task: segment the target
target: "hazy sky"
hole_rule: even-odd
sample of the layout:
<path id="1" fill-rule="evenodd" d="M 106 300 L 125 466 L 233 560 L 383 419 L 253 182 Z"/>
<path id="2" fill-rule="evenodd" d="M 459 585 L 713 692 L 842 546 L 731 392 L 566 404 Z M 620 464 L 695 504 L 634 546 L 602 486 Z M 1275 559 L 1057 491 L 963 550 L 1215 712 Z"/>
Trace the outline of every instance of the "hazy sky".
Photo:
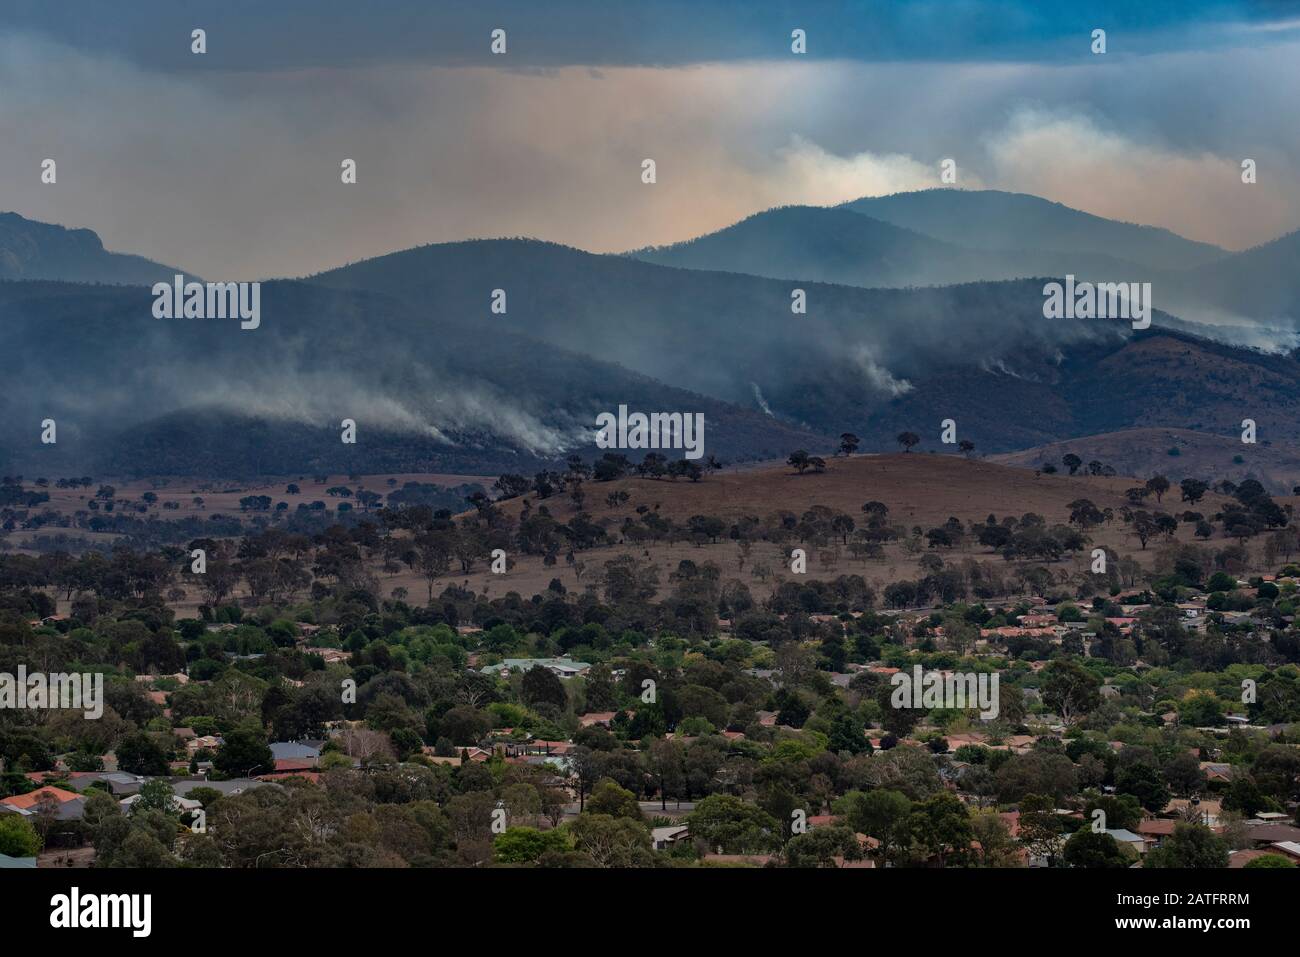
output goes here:
<path id="1" fill-rule="evenodd" d="M 140 253 L 221 280 L 300 274 L 413 245 L 474 237 L 526 234 L 604 252 L 689 238 L 775 204 L 832 202 L 937 184 L 940 160 L 956 159 L 960 185 L 1031 192 L 1102 215 L 1165 226 L 1193 238 L 1241 249 L 1300 227 L 1300 109 L 1300 6 L 1281 3 L 1072 3 L 942 0 L 903 3 L 657 2 L 445 4 L 399 0 L 381 3 L 144 0 L 130 4 L 6 0 L 0 23 L 0 210 L 98 231 L 110 249 Z M 58 184 L 40 184 L 40 162 L 50 156 L 58 162 Z M 508 54 L 489 54 L 489 31 L 507 29 Z M 208 54 L 190 54 L 190 30 L 207 30 Z M 1259 184 L 1241 185 L 1240 161 L 1258 162 Z M 807 30 L 808 55 L 790 53 L 790 31 Z M 1088 51 L 1093 28 L 1107 29 L 1107 54 Z M 657 160 L 658 184 L 641 184 L 641 160 Z M 357 185 L 339 182 L 345 157 L 358 163 Z"/>

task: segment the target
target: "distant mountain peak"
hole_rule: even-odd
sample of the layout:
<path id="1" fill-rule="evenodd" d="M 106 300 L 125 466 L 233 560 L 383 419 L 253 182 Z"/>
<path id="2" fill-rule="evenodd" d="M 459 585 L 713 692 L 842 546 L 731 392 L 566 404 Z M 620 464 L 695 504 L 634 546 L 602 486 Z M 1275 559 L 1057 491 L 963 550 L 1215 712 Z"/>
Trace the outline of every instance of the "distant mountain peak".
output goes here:
<path id="1" fill-rule="evenodd" d="M 1224 258 L 1229 252 L 1212 244 L 1187 239 L 1166 228 L 1107 218 L 1032 194 L 989 189 L 935 188 L 856 199 L 840 206 L 954 244 L 981 251 L 1042 250 L 1102 254 L 1150 268 L 1170 270 L 1193 268 Z"/>
<path id="2" fill-rule="evenodd" d="M 151 285 L 157 281 L 170 281 L 175 274 L 184 270 L 154 262 L 139 256 L 106 251 L 98 233 L 88 228 L 72 228 L 29 219 L 15 212 L 0 212 L 0 280 L 53 280 L 73 282 L 130 285 Z"/>

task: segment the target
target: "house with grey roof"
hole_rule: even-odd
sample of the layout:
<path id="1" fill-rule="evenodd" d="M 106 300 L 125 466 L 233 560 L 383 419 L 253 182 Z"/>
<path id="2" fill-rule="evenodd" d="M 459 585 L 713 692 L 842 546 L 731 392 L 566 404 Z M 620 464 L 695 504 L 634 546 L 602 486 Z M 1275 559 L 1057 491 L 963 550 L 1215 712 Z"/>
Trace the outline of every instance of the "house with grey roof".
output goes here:
<path id="1" fill-rule="evenodd" d="M 320 755 L 319 748 L 304 742 L 273 742 L 268 745 L 275 761 L 293 760 L 298 761 L 313 761 L 319 759 Z"/>
<path id="2" fill-rule="evenodd" d="M 272 786 L 279 786 L 270 783 L 248 778 L 242 778 L 219 781 L 213 781 L 202 779 L 190 779 L 172 782 L 173 792 L 178 797 L 187 798 L 191 792 L 197 788 L 210 788 L 218 791 L 224 796 L 230 796 L 240 794 L 259 787 Z"/>
<path id="3" fill-rule="evenodd" d="M 582 675 L 591 668 L 591 664 L 562 657 L 560 658 L 507 658 L 498 664 L 485 666 L 481 671 L 492 676 L 528 671 L 535 667 L 544 667 L 563 679 Z"/>
<path id="4" fill-rule="evenodd" d="M 657 827 L 652 829 L 652 845 L 655 850 L 666 850 L 678 841 L 687 839 L 689 835 L 689 829 L 687 825 L 671 825 L 669 826 Z"/>
<path id="5" fill-rule="evenodd" d="M 1137 853 L 1141 854 L 1145 853 L 1146 843 L 1143 837 L 1126 829 L 1120 828 L 1109 828 L 1104 831 L 1119 843 L 1131 846 Z"/>
<path id="6" fill-rule="evenodd" d="M 106 772 L 100 776 L 99 780 L 106 784 L 113 796 L 123 796 L 137 793 L 146 781 L 145 777 L 124 772 Z"/>

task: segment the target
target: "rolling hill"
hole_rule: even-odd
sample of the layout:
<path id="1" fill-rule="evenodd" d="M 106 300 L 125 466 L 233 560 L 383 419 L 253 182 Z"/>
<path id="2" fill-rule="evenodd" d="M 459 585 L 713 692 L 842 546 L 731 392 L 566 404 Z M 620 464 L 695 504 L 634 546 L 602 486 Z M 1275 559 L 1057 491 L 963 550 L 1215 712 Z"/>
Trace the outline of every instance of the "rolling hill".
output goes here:
<path id="1" fill-rule="evenodd" d="M 1224 341 L 1266 348 L 1293 348 L 1300 328 L 1300 231 L 1238 254 L 1184 238 L 1164 229 L 1110 220 L 1029 195 L 987 190 L 936 189 L 860 199 L 835 207 L 783 207 L 762 212 L 716 232 L 673 245 L 637 250 L 626 254 L 643 261 L 688 268 L 874 287 L 926 286 L 1071 274 L 1092 281 L 1150 281 L 1154 300 L 1162 311 L 1183 320 L 1166 325 Z"/>
<path id="2" fill-rule="evenodd" d="M 1011 451 L 1075 436 L 1141 426 L 1187 427 L 1230 434 L 1249 412 L 1278 439 L 1300 437 L 1300 365 L 1292 356 L 1264 354 L 1155 327 L 1142 333 L 1114 320 L 1047 320 L 1042 315 L 1042 280 L 973 284 L 921 289 L 870 289 L 807 282 L 808 314 L 790 313 L 791 282 L 730 273 L 668 268 L 617 256 L 598 256 L 561 246 L 520 240 L 489 240 L 421 247 L 334 270 L 306 280 L 335 288 L 382 290 L 413 304 L 436 303 L 443 314 L 477 328 L 483 323 L 614 361 L 653 377 L 728 401 L 770 411 L 777 417 L 830 435 L 851 429 L 875 450 L 890 448 L 900 430 L 918 431 L 926 443 L 937 443 L 941 420 L 954 417 L 960 434 L 987 452 Z M 502 316 L 488 315 L 490 291 L 505 288 L 509 310 Z"/>
<path id="3" fill-rule="evenodd" d="M 808 280 L 872 287 L 928 286 L 1072 274 L 1082 278 L 1137 280 L 1150 271 L 1098 249 L 1057 250 L 1050 247 L 970 248 L 859 213 L 851 207 L 830 208 L 798 206 L 767 210 L 717 232 L 675 245 L 640 250 L 627 254 L 642 261 L 686 268 L 724 271 L 795 280 Z"/>
<path id="4" fill-rule="evenodd" d="M 234 320 L 153 319 L 148 289 L 52 283 L 0 283 L 0 318 L 5 330 L 11 387 L 0 393 L 0 463 L 46 474 L 66 474 L 74 468 L 105 469 L 117 474 L 193 474 L 239 476 L 317 471 L 495 472 L 537 469 L 576 449 L 591 447 L 597 414 L 619 407 L 705 413 L 707 451 L 727 460 L 768 457 L 827 439 L 761 414 L 664 384 L 614 364 L 560 349 L 513 333 L 461 327 L 381 296 L 321 289 L 290 281 L 263 284 L 261 327 L 244 332 Z M 56 444 L 40 445 L 40 422 L 50 416 L 59 424 Z M 357 444 L 342 444 L 339 423 L 347 417 L 357 422 Z"/>
<path id="5" fill-rule="evenodd" d="M 863 503 L 876 499 L 890 507 L 890 521 L 927 526 L 944 522 L 950 515 L 965 521 L 984 520 L 990 512 L 1000 517 L 1035 512 L 1054 522 L 1068 521 L 1070 502 L 1086 496 L 1100 508 L 1125 506 L 1124 491 L 1135 483 L 1133 477 L 1100 477 L 1035 474 L 1027 469 L 950 454 L 911 453 L 840 457 L 829 461 L 825 472 L 799 474 L 782 463 L 767 463 L 739 470 L 726 470 L 698 483 L 629 478 L 598 485 L 603 499 L 605 490 L 630 492 L 625 507 L 599 510 L 598 519 L 612 518 L 614 527 L 627 515 L 636 520 L 636 506 L 648 506 L 682 523 L 692 515 L 703 514 L 732 520 L 748 515 L 764 517 L 783 509 L 802 511 L 819 504 L 857 516 Z M 549 510 L 563 522 L 576 512 L 562 496 L 546 499 Z M 1211 492 L 1203 502 L 1206 508 L 1227 500 Z M 522 500 L 509 500 L 500 506 L 514 513 L 522 507 Z"/>
<path id="6" fill-rule="evenodd" d="M 975 250 L 1011 252 L 1029 250 L 1047 250 L 1073 255 L 1103 255 L 1150 270 L 1176 270 L 1200 267 L 1227 257 L 1227 252 L 1213 245 L 1188 240 L 1166 229 L 1110 220 L 1031 195 L 994 190 L 934 189 L 858 199 L 842 207 L 942 241 Z"/>
<path id="7" fill-rule="evenodd" d="M 1300 452 L 1292 442 L 1276 443 L 1262 436 L 1256 445 L 1242 444 L 1239 434 L 1227 436 L 1183 429 L 1141 428 L 1093 435 L 990 457 L 990 461 L 1025 468 L 1038 468 L 1047 462 L 1061 469 L 1062 456 L 1073 453 L 1086 463 L 1095 460 L 1114 467 L 1120 474 L 1145 478 L 1158 473 L 1176 482 L 1186 478 L 1198 478 L 1215 481 L 1225 479 L 1238 483 L 1247 478 L 1255 478 L 1272 492 L 1288 496 L 1300 482 Z"/>
<path id="8" fill-rule="evenodd" d="M 1268 353 L 1199 338 L 1158 310 L 1151 330 L 1137 331 L 1121 320 L 1044 318 L 1042 278 L 915 288 L 881 288 L 668 266 L 528 239 L 429 244 L 298 279 L 264 283 L 262 328 L 246 331 L 227 321 L 153 320 L 148 290 L 38 281 L 0 282 L 0 308 L 12 386 L 0 395 L 0 463 L 89 462 L 129 475 L 153 470 L 238 475 L 310 471 L 529 471 L 573 452 L 594 455 L 594 416 L 626 404 L 632 410 L 705 412 L 707 452 L 731 462 L 784 456 L 796 447 L 828 453 L 843 430 L 861 436 L 863 452 L 889 450 L 902 430 L 919 433 L 922 449 L 939 450 L 940 423 L 949 418 L 983 456 L 1131 429 L 1178 428 L 1234 437 L 1247 416 L 1274 445 L 1300 441 L 1300 364 L 1294 354 Z M 839 224 L 807 249 L 808 260 L 843 265 L 875 247 L 925 253 L 947 243 L 843 209 L 794 207 L 747 220 L 764 242 L 793 228 L 817 237 L 819 224 Z M 1124 227 L 1115 248 L 1148 257 L 1210 253 L 1162 231 Z M 49 415 L 61 423 L 58 446 L 37 445 L 38 424 Z M 364 423 L 357 447 L 336 441 L 344 417 Z M 805 315 L 790 310 L 796 281 L 808 297 Z M 1046 203 L 1069 223 L 1084 214 Z M 497 289 L 506 298 L 504 315 L 490 308 Z M 1111 229 L 1091 216 L 1084 234 Z M 961 195 L 909 194 L 931 203 Z"/>
<path id="9" fill-rule="evenodd" d="M 69 282 L 135 285 L 150 285 L 158 281 L 170 281 L 175 273 L 183 271 L 138 256 L 106 251 L 97 233 L 89 229 L 72 229 L 30 220 L 11 212 L 0 212 L 0 280 L 60 280 Z"/>
<path id="10" fill-rule="evenodd" d="M 1299 230 L 1272 241 L 1216 261 L 1187 275 L 1177 295 L 1186 303 L 1179 308 L 1189 317 L 1210 321 L 1241 323 L 1251 321 L 1280 327 L 1292 331 L 1300 330 L 1300 235 Z"/>

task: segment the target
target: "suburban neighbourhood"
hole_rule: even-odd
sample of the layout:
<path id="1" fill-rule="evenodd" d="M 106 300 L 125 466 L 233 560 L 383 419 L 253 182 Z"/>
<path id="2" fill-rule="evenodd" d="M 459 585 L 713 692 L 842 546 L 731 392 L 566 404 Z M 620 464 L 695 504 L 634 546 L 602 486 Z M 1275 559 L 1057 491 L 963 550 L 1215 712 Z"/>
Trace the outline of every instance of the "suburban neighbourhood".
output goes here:
<path id="1" fill-rule="evenodd" d="M 1290 868 L 1300 862 L 1297 790 L 1300 785 L 1300 673 L 1293 613 L 1300 566 L 1245 578 L 1217 571 L 1195 585 L 1188 567 L 1145 588 L 1067 598 L 1062 589 L 1012 600 L 939 602 L 925 608 L 881 608 L 851 577 L 787 585 L 743 613 L 707 564 L 681 563 L 663 605 L 627 590 L 628 563 L 613 559 L 600 586 L 569 596 L 560 582 L 528 603 L 512 592 L 494 600 L 450 586 L 427 608 L 340 587 L 292 607 L 203 606 L 199 618 L 179 619 L 147 600 L 110 599 L 5 625 L 8 654 L 117 655 L 101 720 L 33 711 L 0 727 L 0 849 L 5 867 L 528 866 L 630 867 L 1047 868 L 1111 867 Z M 26 586 L 7 592 L 7 608 L 43 606 Z M 937 698 L 899 699 L 913 679 L 923 679 Z M 699 601 L 710 601 L 727 616 L 697 616 Z"/>

